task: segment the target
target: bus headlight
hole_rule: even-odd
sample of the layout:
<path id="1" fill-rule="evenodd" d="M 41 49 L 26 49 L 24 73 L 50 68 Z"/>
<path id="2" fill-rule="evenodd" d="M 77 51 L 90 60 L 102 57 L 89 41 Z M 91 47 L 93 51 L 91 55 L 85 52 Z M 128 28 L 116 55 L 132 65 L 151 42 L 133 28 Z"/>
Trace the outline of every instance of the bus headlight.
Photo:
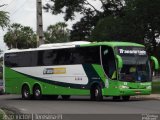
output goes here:
<path id="1" fill-rule="evenodd" d="M 151 86 L 147 86 L 146 89 L 151 89 Z"/>
<path id="2" fill-rule="evenodd" d="M 119 86 L 120 89 L 129 89 L 129 87 L 127 86 L 121 85 L 123 86 Z"/>
<path id="3" fill-rule="evenodd" d="M 109 83 L 108 79 L 106 79 L 105 86 L 107 89 L 109 87 Z"/>

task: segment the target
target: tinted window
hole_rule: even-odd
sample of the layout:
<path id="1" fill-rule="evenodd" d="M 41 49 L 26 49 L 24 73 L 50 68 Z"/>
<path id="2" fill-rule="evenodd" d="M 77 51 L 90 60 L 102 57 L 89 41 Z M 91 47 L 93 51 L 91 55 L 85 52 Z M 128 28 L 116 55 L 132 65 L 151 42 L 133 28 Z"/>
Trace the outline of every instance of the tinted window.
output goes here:
<path id="1" fill-rule="evenodd" d="M 104 70 L 106 74 L 109 78 L 113 78 L 112 77 L 116 69 L 115 59 L 113 51 L 111 47 L 103 46 L 102 47 L 102 53 L 101 51 L 102 55 L 102 62 Z"/>
<path id="2" fill-rule="evenodd" d="M 82 48 L 78 48 L 74 49 L 72 56 L 73 63 L 76 64 L 100 64 L 99 51 L 99 47 L 80 47 Z"/>
<path id="3" fill-rule="evenodd" d="M 8 53 L 10 54 L 5 54 L 5 65 L 8 67 L 17 67 L 18 66 L 17 62 L 18 60 L 17 53 Z"/>
<path id="4" fill-rule="evenodd" d="M 17 64 L 17 67 L 22 67 L 31 66 L 31 58 L 30 54 L 31 56 L 30 52 L 19 52 L 21 53 L 17 53 L 17 62 L 16 60 Z"/>
<path id="5" fill-rule="evenodd" d="M 5 55 L 5 65 L 9 67 L 18 67 L 43 66 L 60 65 L 78 64 L 100 64 L 99 51 L 99 47 L 80 47 L 78 48 L 74 48 L 58 49 L 48 50 L 32 51 L 28 52 L 10 53 Z"/>
<path id="6" fill-rule="evenodd" d="M 59 49 L 61 50 L 57 50 L 57 56 L 56 61 L 58 65 L 65 65 L 72 64 L 71 61 L 72 57 L 71 59 L 72 55 L 72 49 Z"/>
<path id="7" fill-rule="evenodd" d="M 57 52 L 54 50 L 46 50 L 48 51 L 44 51 L 42 56 L 43 56 L 42 60 L 43 58 L 43 64 L 46 65 L 52 65 L 57 64 L 56 60 L 57 56 Z"/>
<path id="8" fill-rule="evenodd" d="M 31 51 L 30 53 L 31 61 L 30 66 L 37 66 L 38 64 L 38 51 Z"/>

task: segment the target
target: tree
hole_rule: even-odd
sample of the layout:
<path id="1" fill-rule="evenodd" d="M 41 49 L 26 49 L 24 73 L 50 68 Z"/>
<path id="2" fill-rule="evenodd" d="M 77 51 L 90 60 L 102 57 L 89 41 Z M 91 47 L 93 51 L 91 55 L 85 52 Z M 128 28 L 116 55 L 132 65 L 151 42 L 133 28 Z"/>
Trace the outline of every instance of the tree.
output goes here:
<path id="1" fill-rule="evenodd" d="M 54 25 L 51 25 L 48 27 L 46 32 L 44 32 L 45 42 L 46 43 L 53 43 L 68 42 L 70 38 L 69 28 L 68 30 L 67 28 L 67 24 L 63 22 L 60 22 Z"/>
<path id="2" fill-rule="evenodd" d="M 140 43 L 145 44 L 149 52 L 157 53 L 156 50 L 158 47 L 156 40 L 160 35 L 160 25 L 159 27 L 160 21 L 160 10 L 159 12 L 160 6 L 159 7 L 160 1 L 158 0 L 150 1 L 152 0 L 126 0 L 125 6 L 123 8 L 121 12 L 123 14 L 116 16 L 111 16 L 103 18 L 100 20 L 95 28 L 92 33 L 92 39 L 96 40 L 99 38 L 102 40 L 107 39 L 112 40 L 119 40 L 136 42 Z"/>
<path id="3" fill-rule="evenodd" d="M 4 51 L 0 49 L 0 56 L 3 52 Z"/>
<path id="4" fill-rule="evenodd" d="M 61 0 L 53 0 L 51 1 L 55 3 L 53 5 L 51 4 L 47 4 L 44 6 L 44 10 L 45 8 L 48 12 L 49 10 L 53 13 L 51 14 L 57 14 L 64 13 L 64 18 L 67 22 L 70 18 L 70 20 L 73 20 L 75 16 L 75 13 L 79 12 L 79 13 L 84 15 L 81 19 L 80 21 L 73 25 L 71 32 L 71 41 L 89 40 L 87 39 L 91 36 L 91 32 L 94 28 L 97 23 L 100 19 L 105 17 L 109 15 L 116 15 L 114 16 L 121 14 L 121 10 L 123 6 L 123 0 L 92 0 L 92 1 L 96 1 L 101 3 L 101 9 L 99 9 L 92 5 L 91 2 L 91 0 L 65 0 L 67 1 Z"/>
<path id="5" fill-rule="evenodd" d="M 2 66 L 3 63 L 3 57 L 1 56 L 3 52 L 3 50 L 0 49 L 0 68 Z M 2 76 L 0 75 L 0 76 Z M 1 78 L 1 77 L 0 78 Z"/>
<path id="6" fill-rule="evenodd" d="M 4 41 L 10 49 L 12 48 L 16 48 L 23 49 L 36 47 L 37 42 L 36 39 L 36 35 L 31 28 L 26 26 L 21 26 L 23 25 L 15 23 L 13 24 L 8 28 L 8 32 L 4 35 Z"/>
<path id="7" fill-rule="evenodd" d="M 90 39 L 93 41 L 124 41 L 129 42 L 144 43 L 144 39 L 143 32 L 145 32 L 141 29 L 138 29 L 140 26 L 133 23 L 134 22 L 130 23 L 129 17 L 127 20 L 125 17 L 118 17 L 110 16 L 100 20 L 99 21 L 95 28 L 92 32 Z"/>
<path id="8" fill-rule="evenodd" d="M 122 5 L 123 7 L 123 2 L 125 1 L 121 0 L 92 0 L 92 1 L 90 0 L 52 0 L 50 1 L 54 3 L 55 4 L 50 3 L 52 4 L 47 3 L 44 7 L 45 10 L 48 11 L 50 10 L 52 13 L 53 14 L 57 15 L 58 14 L 63 13 L 65 14 L 64 18 L 66 21 L 70 19 L 74 19 L 75 15 L 75 13 L 80 12 L 78 13 L 84 14 L 90 9 L 94 12 L 96 13 L 94 14 L 99 13 L 103 13 L 104 11 L 111 12 L 112 11 L 116 12 L 121 9 Z M 99 9 L 97 8 L 90 3 L 93 1 L 96 1 L 101 3 L 101 9 Z"/>
<path id="9" fill-rule="evenodd" d="M 2 29 L 8 26 L 9 24 L 9 19 L 8 12 L 2 11 L 0 11 L 0 26 Z M 0 7 L 3 7 L 5 5 L 0 5 Z"/>
<path id="10" fill-rule="evenodd" d="M 160 21 L 160 10 L 159 12 L 160 6 L 159 7 L 160 1 L 158 0 L 150 1 L 152 0 L 126 0 L 126 6 L 125 8 L 126 18 L 130 20 L 131 22 L 132 23 L 138 26 L 137 29 L 138 29 L 142 32 L 140 34 L 144 35 L 143 36 L 143 42 L 147 47 L 149 51 L 155 54 L 157 54 L 157 48 L 158 46 L 156 40 L 160 35 L 160 25 L 159 27 Z"/>

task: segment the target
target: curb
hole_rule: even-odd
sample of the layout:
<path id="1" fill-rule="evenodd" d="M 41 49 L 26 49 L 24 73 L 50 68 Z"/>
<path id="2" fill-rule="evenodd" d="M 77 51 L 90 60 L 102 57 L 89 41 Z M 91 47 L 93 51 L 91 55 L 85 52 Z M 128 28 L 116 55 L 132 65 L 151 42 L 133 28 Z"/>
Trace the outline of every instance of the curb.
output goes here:
<path id="1" fill-rule="evenodd" d="M 152 94 L 150 95 L 143 95 L 133 96 L 132 98 L 138 99 L 142 99 L 155 100 L 160 100 L 160 94 Z"/>

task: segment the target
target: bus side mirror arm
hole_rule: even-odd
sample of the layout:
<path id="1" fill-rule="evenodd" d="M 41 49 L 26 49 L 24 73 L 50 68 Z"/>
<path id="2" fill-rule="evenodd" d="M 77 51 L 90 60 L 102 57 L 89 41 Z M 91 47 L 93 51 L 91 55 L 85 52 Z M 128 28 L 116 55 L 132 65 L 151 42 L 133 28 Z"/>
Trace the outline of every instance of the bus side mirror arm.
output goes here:
<path id="1" fill-rule="evenodd" d="M 123 66 L 123 61 L 121 56 L 117 55 L 116 54 L 117 64 L 117 66 L 120 70 Z"/>
<path id="2" fill-rule="evenodd" d="M 151 55 L 150 60 L 153 61 L 154 65 L 154 69 L 157 70 L 159 69 L 159 63 L 156 57 L 152 56 Z"/>

